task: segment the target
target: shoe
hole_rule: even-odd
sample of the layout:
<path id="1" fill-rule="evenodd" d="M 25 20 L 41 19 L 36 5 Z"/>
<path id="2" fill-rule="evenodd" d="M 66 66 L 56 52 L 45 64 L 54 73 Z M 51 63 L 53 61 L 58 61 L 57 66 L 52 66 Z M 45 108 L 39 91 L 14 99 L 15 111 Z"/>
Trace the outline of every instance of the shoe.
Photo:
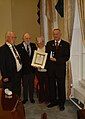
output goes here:
<path id="1" fill-rule="evenodd" d="M 43 101 L 45 100 L 41 100 L 40 98 L 39 102 L 40 104 L 45 102 Z"/>
<path id="2" fill-rule="evenodd" d="M 50 103 L 49 100 L 45 100 L 44 102 L 45 104 L 49 104 Z"/>
<path id="3" fill-rule="evenodd" d="M 25 100 L 23 100 L 22 103 L 24 104 L 29 100 L 27 99 Z"/>
<path id="4" fill-rule="evenodd" d="M 41 113 L 41 119 L 47 119 L 47 113 L 43 113 L 42 115 Z"/>
<path id="5" fill-rule="evenodd" d="M 45 102 L 43 101 L 39 101 L 40 104 Z"/>
<path id="6" fill-rule="evenodd" d="M 33 99 L 29 101 L 34 104 L 35 102 L 35 100 Z"/>
<path id="7" fill-rule="evenodd" d="M 46 106 L 49 108 L 53 107 L 58 105 L 57 101 L 56 103 L 51 103 L 48 105 Z"/>
<path id="8" fill-rule="evenodd" d="M 59 106 L 60 111 L 64 111 L 65 108 L 64 105 L 60 105 L 62 106 Z"/>

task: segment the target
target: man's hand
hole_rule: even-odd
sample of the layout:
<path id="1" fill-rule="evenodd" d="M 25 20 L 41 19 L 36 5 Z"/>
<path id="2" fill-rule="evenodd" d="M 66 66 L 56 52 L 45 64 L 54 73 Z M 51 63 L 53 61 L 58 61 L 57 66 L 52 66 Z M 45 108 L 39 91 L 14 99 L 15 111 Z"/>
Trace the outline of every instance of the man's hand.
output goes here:
<path id="1" fill-rule="evenodd" d="M 37 68 L 40 70 L 43 68 L 39 67 Z"/>
<path id="2" fill-rule="evenodd" d="M 8 82 L 10 80 L 8 78 L 4 78 L 3 80 L 4 82 Z"/>
<path id="3" fill-rule="evenodd" d="M 56 59 L 52 57 L 52 58 L 49 59 L 52 61 L 56 61 Z"/>

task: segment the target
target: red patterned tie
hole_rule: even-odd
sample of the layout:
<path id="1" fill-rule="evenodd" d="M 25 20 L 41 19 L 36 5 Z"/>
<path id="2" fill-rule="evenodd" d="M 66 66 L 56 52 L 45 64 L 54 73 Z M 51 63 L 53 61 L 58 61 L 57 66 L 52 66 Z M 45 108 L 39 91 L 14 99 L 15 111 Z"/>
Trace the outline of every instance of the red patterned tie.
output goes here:
<path id="1" fill-rule="evenodd" d="M 55 44 L 57 50 L 58 48 L 58 42 L 56 40 Z"/>

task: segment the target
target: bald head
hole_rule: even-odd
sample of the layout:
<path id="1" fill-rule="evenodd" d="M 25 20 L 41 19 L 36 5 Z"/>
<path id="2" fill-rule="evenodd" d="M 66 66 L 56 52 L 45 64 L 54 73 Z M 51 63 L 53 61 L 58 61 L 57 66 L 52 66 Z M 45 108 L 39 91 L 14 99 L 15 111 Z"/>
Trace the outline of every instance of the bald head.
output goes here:
<path id="1" fill-rule="evenodd" d="M 31 41 L 31 37 L 29 33 L 25 33 L 23 36 L 23 41 L 27 43 L 29 43 Z"/>
<path id="2" fill-rule="evenodd" d="M 5 34 L 5 38 L 6 42 L 7 42 L 13 45 L 15 43 L 16 37 L 15 33 L 11 31 L 9 31 Z"/>

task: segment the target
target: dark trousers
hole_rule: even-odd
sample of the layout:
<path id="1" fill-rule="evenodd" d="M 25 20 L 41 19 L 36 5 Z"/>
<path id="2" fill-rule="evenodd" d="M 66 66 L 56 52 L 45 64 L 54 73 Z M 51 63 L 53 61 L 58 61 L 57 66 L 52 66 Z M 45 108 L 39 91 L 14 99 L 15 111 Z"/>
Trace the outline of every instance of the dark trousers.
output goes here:
<path id="1" fill-rule="evenodd" d="M 59 76 L 57 70 L 52 70 L 49 72 L 48 70 L 49 87 L 49 92 L 50 98 L 50 102 L 56 102 L 57 99 L 59 102 L 59 104 L 64 104 L 66 99 L 66 95 L 65 86 L 65 74 L 61 74 L 61 76 L 59 73 Z"/>
<path id="2" fill-rule="evenodd" d="M 49 97 L 48 86 L 48 81 L 47 72 L 39 72 L 38 70 L 37 75 L 37 76 L 39 84 L 39 89 L 38 94 L 39 92 L 39 96 L 38 99 L 39 97 L 39 102 L 44 102 L 42 101 L 48 102 L 49 101 Z"/>
<path id="3" fill-rule="evenodd" d="M 16 73 L 16 74 L 9 77 L 9 81 L 7 82 L 3 82 L 3 87 L 4 89 L 7 88 L 20 97 L 21 95 L 21 72 L 22 71 Z"/>
<path id="4" fill-rule="evenodd" d="M 35 74 L 31 73 L 29 74 L 25 74 L 22 76 L 22 80 L 23 92 L 23 100 L 27 100 L 28 98 L 28 92 L 29 94 L 29 99 L 32 100 L 33 100 L 34 86 L 34 82 Z"/>
<path id="5" fill-rule="evenodd" d="M 13 88 L 13 92 L 15 92 L 20 98 L 21 96 L 21 72 L 18 72 L 16 75 L 15 79 L 13 79 L 14 84 L 13 85 L 12 90 Z M 14 81 L 15 80 L 17 81 Z"/>

